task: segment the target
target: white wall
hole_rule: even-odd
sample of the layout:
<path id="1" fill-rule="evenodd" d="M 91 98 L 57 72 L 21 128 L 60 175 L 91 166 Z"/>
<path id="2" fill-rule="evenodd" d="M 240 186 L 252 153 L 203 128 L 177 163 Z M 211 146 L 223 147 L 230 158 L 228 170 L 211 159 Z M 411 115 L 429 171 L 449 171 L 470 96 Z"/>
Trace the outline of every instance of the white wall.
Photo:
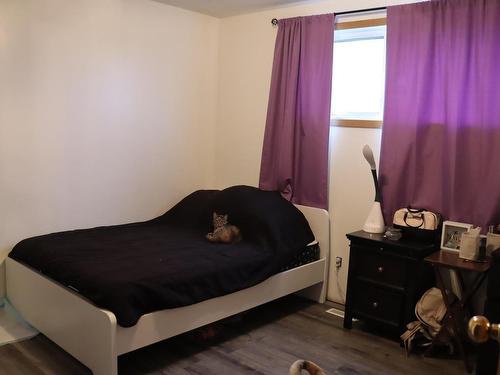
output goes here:
<path id="1" fill-rule="evenodd" d="M 331 255 L 329 279 L 328 299 L 340 303 L 345 303 L 349 256 L 348 243 L 345 234 L 361 229 L 374 199 L 374 191 L 370 167 L 362 155 L 361 150 L 365 144 L 371 145 L 378 164 L 378 158 L 380 151 L 380 145 L 381 129 L 348 128 L 332 127 L 330 135 L 330 150 L 329 209 L 331 220 Z M 338 269 L 335 266 L 335 258 L 338 256 L 342 257 L 342 267 Z"/>
<path id="2" fill-rule="evenodd" d="M 155 217 L 190 191 L 214 184 L 214 133 L 216 116 L 219 20 L 149 0 L 1 0 L 0 8 L 0 262 L 15 243 L 26 237 L 61 230 L 142 220 Z M 0 298 L 3 289 L 0 270 Z"/>
<path id="3" fill-rule="evenodd" d="M 347 0 L 331 0 L 274 9 L 262 12 L 233 17 L 221 20 L 220 37 L 220 76 L 218 116 L 216 139 L 216 181 L 219 188 L 235 184 L 258 185 L 258 180 L 272 65 L 275 36 L 278 30 L 270 25 L 271 18 L 282 18 L 383 6 L 412 1 L 376 0 L 360 0 L 355 2 Z M 333 262 L 336 256 L 343 256 L 344 264 L 337 274 L 335 267 L 331 267 L 328 299 L 343 303 L 345 295 L 348 260 L 348 243 L 345 237 L 346 233 L 361 228 L 374 196 L 368 164 L 362 159 L 361 148 L 365 143 L 371 144 L 378 156 L 380 137 L 380 130 L 334 128 L 332 132 L 331 143 L 330 210 L 332 221 L 332 237 L 331 258 Z"/>

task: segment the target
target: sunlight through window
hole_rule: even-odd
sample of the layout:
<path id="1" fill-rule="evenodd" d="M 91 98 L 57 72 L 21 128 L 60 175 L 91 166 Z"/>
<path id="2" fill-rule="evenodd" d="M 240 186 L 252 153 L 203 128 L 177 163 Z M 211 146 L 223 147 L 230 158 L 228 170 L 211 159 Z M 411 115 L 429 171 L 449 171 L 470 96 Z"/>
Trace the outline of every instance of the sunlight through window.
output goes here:
<path id="1" fill-rule="evenodd" d="M 382 120 L 383 114 L 385 70 L 385 40 L 386 26 L 381 26 L 339 30 L 335 31 L 332 95 L 332 118 L 337 119 L 362 120 Z"/>

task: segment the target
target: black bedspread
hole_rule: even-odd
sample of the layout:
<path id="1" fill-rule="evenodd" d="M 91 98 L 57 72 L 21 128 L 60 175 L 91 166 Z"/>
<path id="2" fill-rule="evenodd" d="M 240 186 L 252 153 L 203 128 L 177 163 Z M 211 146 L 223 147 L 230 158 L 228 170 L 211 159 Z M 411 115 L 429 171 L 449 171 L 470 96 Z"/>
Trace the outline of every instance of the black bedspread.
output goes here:
<path id="1" fill-rule="evenodd" d="M 63 232 L 30 238 L 17 243 L 9 257 L 27 265 L 79 293 L 101 308 L 109 309 L 115 314 L 120 325 L 126 327 L 133 326 L 143 314 L 167 308 L 185 306 L 252 286 L 279 272 L 280 268 L 290 262 L 304 246 L 313 240 L 312 232 L 301 212 L 275 192 L 264 192 L 248 186 L 236 186 L 221 191 L 201 190 L 191 194 L 162 216 L 146 222 Z M 240 227 L 243 237 L 242 241 L 236 244 L 211 244 L 205 238 L 205 234 L 211 230 L 211 216 L 213 211 L 229 214 L 230 221 Z"/>

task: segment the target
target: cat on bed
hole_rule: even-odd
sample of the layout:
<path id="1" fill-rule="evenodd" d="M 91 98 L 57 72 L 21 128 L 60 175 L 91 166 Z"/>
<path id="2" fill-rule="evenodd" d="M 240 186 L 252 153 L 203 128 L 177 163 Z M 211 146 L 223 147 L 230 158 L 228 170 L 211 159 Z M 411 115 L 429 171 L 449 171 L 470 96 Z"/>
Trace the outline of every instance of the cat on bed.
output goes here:
<path id="1" fill-rule="evenodd" d="M 237 242 L 241 240 L 241 233 L 238 227 L 235 226 L 228 223 L 228 214 L 220 215 L 215 212 L 213 214 L 213 232 L 207 234 L 206 237 L 209 241 L 213 242 L 228 243 L 233 243 Z"/>

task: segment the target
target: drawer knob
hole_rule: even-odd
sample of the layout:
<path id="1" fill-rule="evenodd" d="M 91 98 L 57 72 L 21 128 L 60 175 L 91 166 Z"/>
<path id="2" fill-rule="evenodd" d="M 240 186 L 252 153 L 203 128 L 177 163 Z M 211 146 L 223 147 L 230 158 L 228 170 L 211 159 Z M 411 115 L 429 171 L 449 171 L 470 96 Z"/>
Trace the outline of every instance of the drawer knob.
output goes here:
<path id="1" fill-rule="evenodd" d="M 380 265 L 377 269 L 378 273 L 382 273 L 384 270 L 385 269 L 381 266 Z"/>
<path id="2" fill-rule="evenodd" d="M 379 249 L 381 252 L 385 250 L 383 249 L 385 248 L 381 247 Z"/>
<path id="3" fill-rule="evenodd" d="M 377 308 L 378 306 L 378 302 L 373 302 L 372 305 L 373 308 Z"/>

